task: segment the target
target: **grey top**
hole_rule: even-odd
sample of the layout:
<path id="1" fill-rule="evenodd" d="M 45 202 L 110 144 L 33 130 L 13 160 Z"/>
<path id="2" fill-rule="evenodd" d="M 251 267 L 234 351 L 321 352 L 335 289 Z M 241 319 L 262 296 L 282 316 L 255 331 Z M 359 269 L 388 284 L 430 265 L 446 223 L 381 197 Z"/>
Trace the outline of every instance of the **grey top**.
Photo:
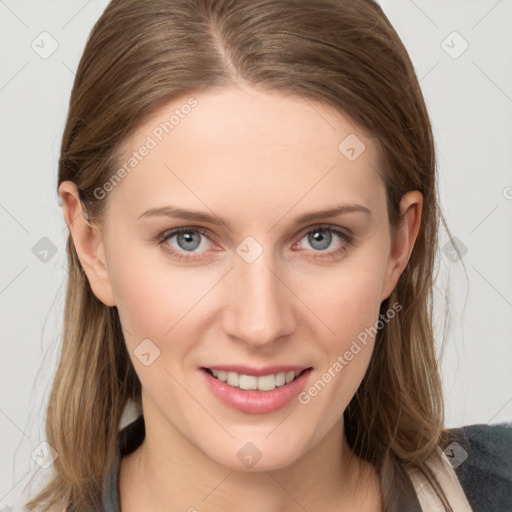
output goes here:
<path id="1" fill-rule="evenodd" d="M 476 424 L 448 430 L 454 439 L 445 446 L 441 446 L 452 465 L 469 502 L 474 512 L 512 512 L 512 423 L 502 423 L 497 425 Z M 109 474 L 105 480 L 102 501 L 102 508 L 95 512 L 120 512 L 118 482 L 121 457 L 134 451 L 142 442 L 145 436 L 144 418 L 141 414 L 137 419 L 123 428 L 118 435 L 117 456 Z M 405 471 L 398 480 L 396 512 L 422 512 L 413 485 Z"/>

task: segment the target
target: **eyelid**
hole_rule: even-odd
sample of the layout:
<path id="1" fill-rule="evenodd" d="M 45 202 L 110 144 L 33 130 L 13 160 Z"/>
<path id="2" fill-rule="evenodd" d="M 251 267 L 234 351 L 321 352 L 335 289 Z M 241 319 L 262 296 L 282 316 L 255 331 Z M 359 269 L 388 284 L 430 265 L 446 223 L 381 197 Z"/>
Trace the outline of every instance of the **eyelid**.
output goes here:
<path id="1" fill-rule="evenodd" d="M 300 242 L 308 233 L 316 231 L 323 231 L 321 230 L 329 231 L 340 238 L 340 244 L 337 248 L 326 251 L 320 251 L 308 250 L 306 251 L 315 254 L 314 258 L 325 258 L 334 257 L 339 252 L 348 250 L 348 248 L 356 245 L 356 237 L 352 230 L 335 225 L 325 224 L 316 224 L 309 227 L 302 231 L 297 240 L 293 245 L 294 246 Z"/>
<path id="2" fill-rule="evenodd" d="M 347 249 L 347 246 L 356 245 L 355 235 L 351 229 L 325 223 L 317 223 L 304 228 L 291 238 L 295 241 L 293 245 L 300 242 L 308 233 L 317 230 L 329 230 L 341 239 L 341 247 L 327 251 L 305 251 L 316 253 L 315 258 L 326 258 L 333 257 L 338 251 Z M 158 235 L 156 240 L 158 244 L 164 246 L 166 241 L 179 234 L 185 232 L 195 232 L 199 233 L 209 240 L 212 244 L 219 245 L 211 237 L 207 228 L 196 226 L 184 226 L 169 229 Z M 167 244 L 163 249 L 171 254 L 176 258 L 190 261 L 199 260 L 202 256 L 195 256 L 196 253 L 179 250 Z M 208 251 L 204 251 L 196 254 L 202 254 Z"/>
<path id="3" fill-rule="evenodd" d="M 198 232 L 210 241 L 210 242 L 219 245 L 212 238 L 207 229 L 202 227 L 194 226 L 185 226 L 181 227 L 178 227 L 167 230 L 158 235 L 156 241 L 162 243 L 179 234 L 185 232 Z"/>
<path id="4" fill-rule="evenodd" d="M 354 232 L 348 228 L 330 224 L 326 223 L 316 223 L 318 224 L 313 224 L 299 231 L 293 238 L 300 236 L 301 238 L 310 232 L 316 230 L 329 230 L 333 232 L 339 232 L 343 234 L 347 239 L 355 236 Z"/>

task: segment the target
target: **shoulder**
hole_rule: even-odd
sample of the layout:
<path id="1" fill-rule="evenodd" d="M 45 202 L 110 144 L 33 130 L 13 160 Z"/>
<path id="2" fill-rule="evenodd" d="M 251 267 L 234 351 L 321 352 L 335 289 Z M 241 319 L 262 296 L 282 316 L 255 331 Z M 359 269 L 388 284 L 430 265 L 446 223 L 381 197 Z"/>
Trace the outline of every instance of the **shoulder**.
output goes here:
<path id="1" fill-rule="evenodd" d="M 450 462 L 472 507 L 476 511 L 483 511 L 488 512 L 509 510 L 512 502 L 512 423 L 502 423 L 494 425 L 480 424 L 469 425 L 457 428 L 448 429 L 449 436 L 442 446 L 443 451 Z"/>

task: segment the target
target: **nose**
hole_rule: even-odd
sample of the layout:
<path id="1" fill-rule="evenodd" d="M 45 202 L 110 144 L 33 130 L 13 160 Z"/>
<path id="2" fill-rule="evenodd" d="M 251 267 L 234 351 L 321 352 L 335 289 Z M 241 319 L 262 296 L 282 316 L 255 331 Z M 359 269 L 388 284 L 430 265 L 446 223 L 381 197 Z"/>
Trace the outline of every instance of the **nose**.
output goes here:
<path id="1" fill-rule="evenodd" d="M 283 277 L 275 267 L 272 259 L 264 253 L 252 263 L 248 263 L 241 258 L 236 258 L 230 282 L 227 302 L 223 317 L 223 326 L 227 334 L 252 346 L 259 347 L 272 346 L 274 341 L 291 334 L 295 328 L 295 319 L 293 313 L 293 293 L 287 286 Z"/>

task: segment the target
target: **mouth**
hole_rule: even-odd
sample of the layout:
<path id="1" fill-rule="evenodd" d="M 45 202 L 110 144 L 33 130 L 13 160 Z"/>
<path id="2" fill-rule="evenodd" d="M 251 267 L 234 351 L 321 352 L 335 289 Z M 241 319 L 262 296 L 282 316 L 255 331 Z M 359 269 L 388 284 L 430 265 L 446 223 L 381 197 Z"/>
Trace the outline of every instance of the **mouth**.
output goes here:
<path id="1" fill-rule="evenodd" d="M 205 367 L 197 368 L 204 377 L 204 382 L 212 394 L 225 405 L 242 413 L 257 414 L 265 414 L 274 412 L 292 403 L 297 397 L 307 384 L 313 371 L 313 367 L 282 365 L 263 368 L 256 368 L 240 365 L 224 365 L 211 368 Z"/>
<path id="2" fill-rule="evenodd" d="M 271 391 L 275 389 L 291 383 L 297 379 L 304 373 L 312 369 L 313 367 L 292 369 L 284 369 L 280 371 L 260 370 L 256 371 L 252 370 L 245 370 L 248 373 L 243 373 L 244 369 L 237 373 L 237 371 L 217 368 L 210 368 L 202 367 L 201 369 L 217 380 L 226 384 L 231 387 L 243 390 Z"/>

